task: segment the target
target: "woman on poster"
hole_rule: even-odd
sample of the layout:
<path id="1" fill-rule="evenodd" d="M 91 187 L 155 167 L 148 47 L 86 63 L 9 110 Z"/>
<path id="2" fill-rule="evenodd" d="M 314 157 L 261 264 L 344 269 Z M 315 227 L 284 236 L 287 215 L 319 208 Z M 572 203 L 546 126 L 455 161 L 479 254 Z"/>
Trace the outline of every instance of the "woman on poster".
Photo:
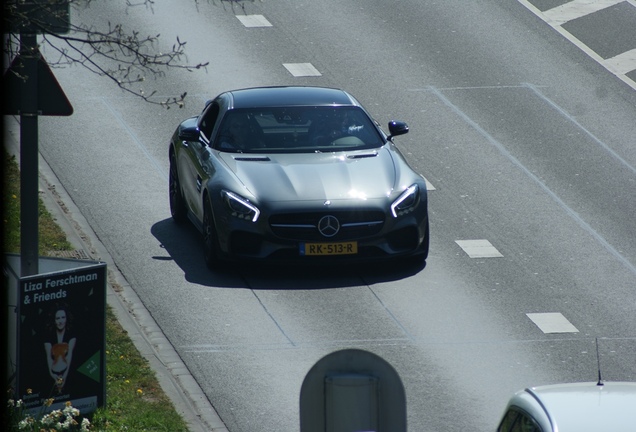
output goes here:
<path id="1" fill-rule="evenodd" d="M 65 305 L 57 305 L 53 310 L 53 315 L 49 323 L 49 329 L 46 334 L 46 339 L 44 343 L 48 369 L 48 373 L 54 381 L 54 387 L 60 395 L 66 385 L 70 368 L 77 339 L 72 332 L 71 317 L 68 307 Z"/>

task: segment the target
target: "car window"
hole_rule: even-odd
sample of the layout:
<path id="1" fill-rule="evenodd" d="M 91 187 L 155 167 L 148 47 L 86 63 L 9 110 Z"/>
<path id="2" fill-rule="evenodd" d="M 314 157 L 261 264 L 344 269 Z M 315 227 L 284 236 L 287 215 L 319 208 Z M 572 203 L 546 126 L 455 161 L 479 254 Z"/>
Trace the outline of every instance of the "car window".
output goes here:
<path id="1" fill-rule="evenodd" d="M 222 122 L 214 147 L 223 151 L 287 153 L 320 152 L 376 148 L 384 145 L 384 139 L 371 119 L 358 107 L 321 106 L 317 107 L 308 106 L 306 107 L 279 107 L 252 109 L 236 109 L 228 112 Z"/>
<path id="2" fill-rule="evenodd" d="M 535 420 L 526 413 L 520 410 L 510 409 L 506 413 L 499 426 L 496 432 L 542 432 L 542 430 Z"/>
<path id="3" fill-rule="evenodd" d="M 204 110 L 201 116 L 201 120 L 199 126 L 200 130 L 205 136 L 209 140 L 211 136 L 215 122 L 216 122 L 219 112 L 219 107 L 218 102 L 214 101 L 207 106 Z"/>

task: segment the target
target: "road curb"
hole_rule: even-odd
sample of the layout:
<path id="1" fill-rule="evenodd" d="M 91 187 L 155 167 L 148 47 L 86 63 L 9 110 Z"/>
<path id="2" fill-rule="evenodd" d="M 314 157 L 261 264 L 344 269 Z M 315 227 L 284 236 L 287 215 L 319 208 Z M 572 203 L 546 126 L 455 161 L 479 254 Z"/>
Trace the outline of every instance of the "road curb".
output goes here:
<path id="1" fill-rule="evenodd" d="M 227 429 L 207 397 L 162 331 L 128 282 L 121 273 L 108 252 L 59 181 L 57 177 L 40 153 L 39 158 L 39 179 L 40 197 L 66 234 L 69 242 L 78 250 L 78 255 L 105 262 L 108 270 L 107 302 L 113 310 L 120 323 L 142 356 L 147 360 L 154 371 L 163 390 L 172 402 L 175 408 L 187 423 L 191 432 L 227 432 Z M 4 133 L 3 142 L 8 153 L 15 156 L 18 161 L 20 156 L 19 133 L 19 122 L 17 118 L 6 116 L 4 120 Z"/>

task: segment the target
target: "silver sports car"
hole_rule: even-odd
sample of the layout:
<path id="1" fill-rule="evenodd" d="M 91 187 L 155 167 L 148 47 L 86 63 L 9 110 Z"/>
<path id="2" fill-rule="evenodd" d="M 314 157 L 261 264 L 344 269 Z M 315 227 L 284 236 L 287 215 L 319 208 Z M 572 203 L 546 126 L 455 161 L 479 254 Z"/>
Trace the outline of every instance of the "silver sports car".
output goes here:
<path id="1" fill-rule="evenodd" d="M 201 114 L 183 121 L 172 136 L 169 151 L 170 170 L 169 193 L 172 218 L 178 223 L 190 220 L 203 235 L 205 261 L 210 268 L 218 268 L 223 261 L 272 260 L 280 261 L 299 260 L 307 262 L 385 259 L 393 257 L 414 257 L 423 262 L 429 251 L 429 230 L 426 183 L 423 177 L 412 170 L 393 142 L 393 137 L 407 133 L 408 125 L 394 120 L 388 124 L 389 134 L 385 133 L 356 99 L 343 90 L 314 87 L 261 87 L 224 92 L 206 104 Z"/>

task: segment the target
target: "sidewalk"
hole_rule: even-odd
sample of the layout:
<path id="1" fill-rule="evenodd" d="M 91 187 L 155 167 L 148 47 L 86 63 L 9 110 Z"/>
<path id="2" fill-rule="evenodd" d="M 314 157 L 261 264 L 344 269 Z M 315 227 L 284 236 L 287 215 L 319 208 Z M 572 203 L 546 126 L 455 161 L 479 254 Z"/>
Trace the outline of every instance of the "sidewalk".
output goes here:
<path id="1" fill-rule="evenodd" d="M 227 432 L 227 429 L 211 404 L 174 349 L 132 288 L 119 271 L 108 252 L 93 231 L 44 159 L 39 155 L 39 180 L 40 196 L 47 208 L 67 235 L 68 240 L 75 249 L 68 257 L 75 258 L 97 260 L 106 262 L 108 271 L 107 301 L 138 350 L 148 361 L 154 371 L 163 390 L 188 424 L 191 432 Z M 8 153 L 15 156 L 19 161 L 19 123 L 16 117 L 4 116 L 4 133 L 3 142 Z"/>

